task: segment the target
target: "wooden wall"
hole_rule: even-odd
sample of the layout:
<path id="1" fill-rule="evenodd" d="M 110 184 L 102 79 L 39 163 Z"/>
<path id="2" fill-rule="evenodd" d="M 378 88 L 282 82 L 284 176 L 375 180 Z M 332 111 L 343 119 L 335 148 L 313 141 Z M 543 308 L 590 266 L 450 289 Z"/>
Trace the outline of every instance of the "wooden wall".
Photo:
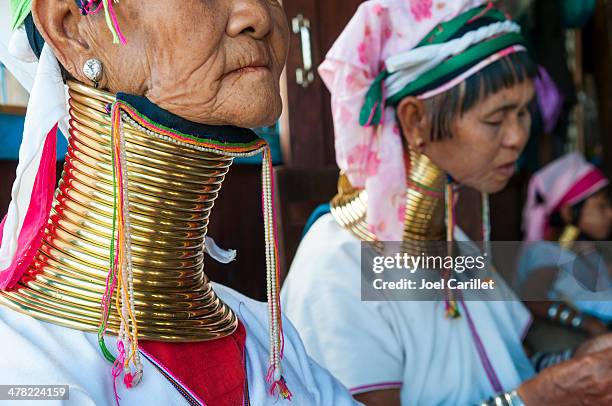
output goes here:
<path id="1" fill-rule="evenodd" d="M 589 37 L 590 43 L 585 44 L 585 51 L 587 58 L 591 59 L 591 63 L 595 77 L 598 94 L 599 115 L 600 121 L 600 133 L 602 142 L 604 159 L 603 164 L 608 176 L 612 176 L 612 2 L 604 0 L 598 0 L 596 12 L 592 24 L 592 36 Z"/>

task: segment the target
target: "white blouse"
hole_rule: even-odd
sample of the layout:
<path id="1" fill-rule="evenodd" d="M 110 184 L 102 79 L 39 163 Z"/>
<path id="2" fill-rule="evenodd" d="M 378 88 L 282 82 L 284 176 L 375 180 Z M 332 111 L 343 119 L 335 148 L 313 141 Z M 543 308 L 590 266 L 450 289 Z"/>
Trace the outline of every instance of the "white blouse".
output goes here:
<path id="1" fill-rule="evenodd" d="M 391 388 L 401 388 L 402 405 L 471 405 L 483 400 L 495 393 L 492 381 L 496 381 L 505 390 L 511 390 L 535 373 L 522 347 L 522 339 L 531 322 L 531 316 L 519 300 L 465 302 L 473 323 L 473 330 L 469 325 L 465 311 L 460 319 L 446 319 L 443 302 L 423 301 L 361 301 L 360 268 L 360 240 L 337 224 L 329 213 L 315 223 L 302 242 L 282 290 L 283 310 L 298 330 L 310 355 L 345 384 L 353 394 Z M 504 282 L 496 279 L 498 289 L 502 289 L 512 296 Z M 458 229 L 457 240 L 467 237 Z M 482 351 L 490 363 L 484 366 Z"/>
<path id="2" fill-rule="evenodd" d="M 99 350 L 96 334 L 83 332 L 44 322 L 13 311 L 0 305 L 0 342 L 2 346 L 0 360 L 0 383 L 7 385 L 69 385 L 70 400 L 61 401 L 44 401 L 47 406 L 65 405 L 86 406 L 115 404 L 111 366 L 104 358 Z M 265 380 L 268 364 L 268 341 L 267 308 L 265 303 L 257 302 L 216 283 L 213 287 L 221 299 L 233 309 L 244 324 L 247 333 L 246 346 L 248 384 L 251 404 L 255 406 L 272 405 L 303 406 L 318 405 L 352 405 L 356 404 L 346 389 L 324 369 L 308 357 L 298 334 L 289 321 L 284 321 L 285 341 L 283 374 L 293 395 L 292 401 L 278 399 L 267 394 L 268 386 Z M 143 356 L 144 375 L 139 385 L 129 390 L 119 381 L 117 386 L 121 406 L 140 405 L 180 406 L 189 404 L 154 365 Z M 116 339 L 108 335 L 106 339 L 109 348 L 116 348 Z"/>

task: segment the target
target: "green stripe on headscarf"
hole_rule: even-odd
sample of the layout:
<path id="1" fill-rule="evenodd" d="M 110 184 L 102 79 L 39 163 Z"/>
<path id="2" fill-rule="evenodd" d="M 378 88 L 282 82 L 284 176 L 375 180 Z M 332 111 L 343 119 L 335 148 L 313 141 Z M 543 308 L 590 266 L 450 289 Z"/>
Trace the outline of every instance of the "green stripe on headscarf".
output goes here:
<path id="1" fill-rule="evenodd" d="M 483 6 L 465 12 L 453 19 L 439 24 L 428 34 L 420 42 L 416 47 L 445 43 L 474 18 L 479 17 L 486 17 L 500 22 L 507 21 L 507 17 L 500 11 L 496 9 L 487 9 Z"/>
<path id="2" fill-rule="evenodd" d="M 27 17 L 31 11 L 31 0 L 10 0 L 10 8 L 12 17 L 11 24 L 11 30 L 15 30 L 22 25 Z"/>
<path id="3" fill-rule="evenodd" d="M 384 82 L 392 74 L 385 69 L 375 78 L 366 95 L 360 114 L 359 121 L 362 126 L 376 125 L 380 123 L 385 105 L 395 106 L 405 97 L 417 94 L 444 77 L 474 64 L 503 49 L 513 45 L 524 45 L 525 41 L 521 33 L 509 32 L 504 34 L 490 38 L 472 46 L 460 54 L 454 55 L 406 85 L 400 92 L 385 99 L 384 92 Z M 451 20 L 437 25 L 415 48 L 445 43 L 475 19 L 486 17 L 495 21 L 507 21 L 506 16 L 498 10 L 484 6 L 469 10 Z"/>
<path id="4" fill-rule="evenodd" d="M 489 40 L 476 45 L 470 48 L 462 53 L 448 59 L 448 60 L 427 72 L 414 81 L 409 83 L 399 92 L 386 100 L 387 105 L 395 106 L 404 98 L 411 95 L 415 95 L 436 81 L 455 71 L 459 70 L 484 59 L 493 54 L 513 45 L 524 45 L 524 39 L 521 34 L 512 32 Z"/>

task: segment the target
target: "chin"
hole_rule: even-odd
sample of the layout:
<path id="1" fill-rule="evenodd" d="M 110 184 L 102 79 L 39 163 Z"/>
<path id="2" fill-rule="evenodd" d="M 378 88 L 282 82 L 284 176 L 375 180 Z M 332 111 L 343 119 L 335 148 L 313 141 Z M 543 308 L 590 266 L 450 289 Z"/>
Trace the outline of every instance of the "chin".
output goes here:
<path id="1" fill-rule="evenodd" d="M 486 185 L 485 187 L 482 191 L 489 194 L 494 194 L 500 192 L 505 189 L 508 183 L 509 183 L 509 179 L 507 180 L 502 182 L 498 182 L 494 184 L 489 185 L 488 188 Z"/>
<path id="2" fill-rule="evenodd" d="M 248 111 L 244 110 L 240 113 L 240 119 L 236 121 L 236 126 L 247 128 L 254 128 L 265 127 L 274 125 L 281 115 L 282 109 L 282 104 L 279 97 L 277 102 L 261 103 L 261 100 L 245 101 L 244 105 L 248 106 Z"/>
<path id="3" fill-rule="evenodd" d="M 609 232 L 603 233 L 605 232 L 597 232 L 591 233 L 584 231 L 582 232 L 592 239 L 596 241 L 605 241 L 608 237 L 610 234 Z"/>
<path id="4" fill-rule="evenodd" d="M 466 185 L 473 188 L 482 193 L 493 194 L 500 192 L 505 189 L 510 179 L 502 180 L 493 180 L 485 183 L 481 183 L 476 185 Z"/>

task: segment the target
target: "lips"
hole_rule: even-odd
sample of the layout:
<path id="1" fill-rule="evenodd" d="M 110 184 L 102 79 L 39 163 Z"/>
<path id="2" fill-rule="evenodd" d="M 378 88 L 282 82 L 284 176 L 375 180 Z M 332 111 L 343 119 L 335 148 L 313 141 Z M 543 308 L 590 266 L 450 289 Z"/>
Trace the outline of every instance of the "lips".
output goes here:
<path id="1" fill-rule="evenodd" d="M 235 65 L 232 69 L 227 72 L 224 76 L 235 74 L 239 74 L 256 73 L 270 71 L 271 69 L 271 63 L 269 62 L 269 58 L 266 58 L 260 55 L 256 56 L 255 55 L 246 58 L 245 57 L 243 63 Z"/>
<path id="2" fill-rule="evenodd" d="M 495 168 L 495 172 L 505 177 L 511 177 L 515 172 L 516 167 L 516 163 L 517 162 L 513 161 L 509 163 L 504 165 L 499 166 Z"/>

